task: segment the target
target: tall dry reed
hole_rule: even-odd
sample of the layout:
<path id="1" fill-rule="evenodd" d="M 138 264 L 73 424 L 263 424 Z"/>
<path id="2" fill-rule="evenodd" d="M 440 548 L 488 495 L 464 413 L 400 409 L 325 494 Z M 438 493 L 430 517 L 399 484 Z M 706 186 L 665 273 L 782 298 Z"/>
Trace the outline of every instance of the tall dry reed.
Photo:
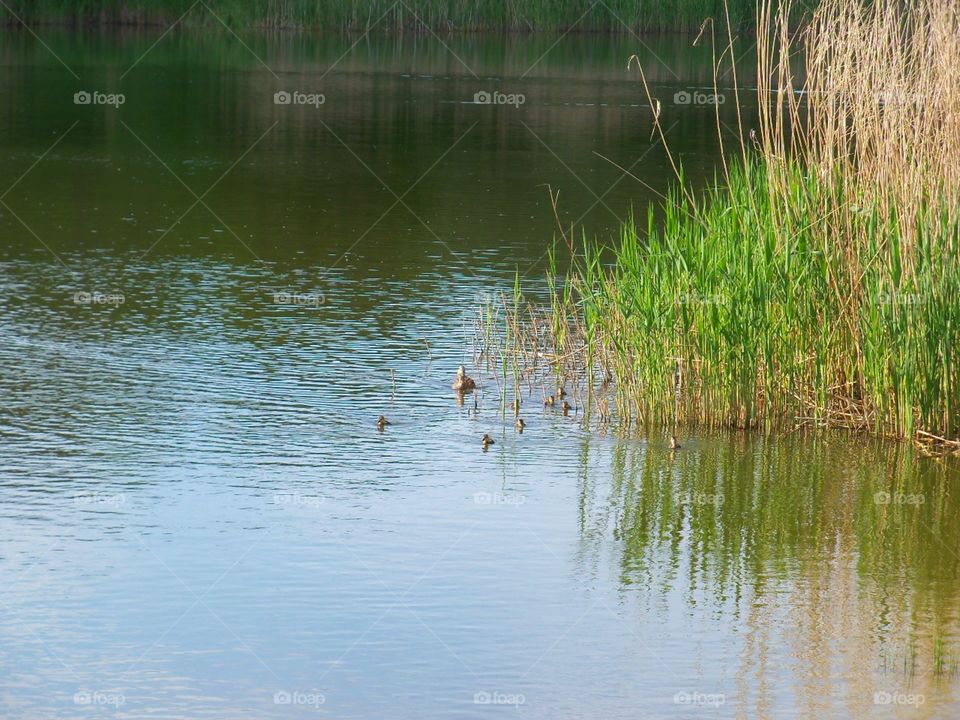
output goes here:
<path id="1" fill-rule="evenodd" d="M 960 421 L 960 141 L 960 10 L 948 0 L 824 0 L 799 33 L 792 30 L 790 4 L 764 0 L 759 7 L 761 30 L 758 39 L 760 123 L 753 133 L 744 127 L 740 144 L 723 154 L 723 183 L 698 200 L 680 178 L 658 224 L 651 211 L 645 226 L 628 219 L 615 246 L 612 268 L 601 262 L 602 247 L 587 242 L 568 273 L 554 275 L 552 373 L 614 379 L 619 417 L 649 423 L 754 426 L 764 423 L 833 425 L 921 439 L 945 448 L 956 447 Z"/>

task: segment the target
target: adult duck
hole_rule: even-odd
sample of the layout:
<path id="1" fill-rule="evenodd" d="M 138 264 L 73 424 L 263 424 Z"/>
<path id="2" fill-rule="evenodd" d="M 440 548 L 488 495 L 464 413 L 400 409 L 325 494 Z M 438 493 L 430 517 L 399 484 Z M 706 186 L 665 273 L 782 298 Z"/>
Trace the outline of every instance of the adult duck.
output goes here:
<path id="1" fill-rule="evenodd" d="M 476 384 L 474 380 L 467 375 L 464 366 L 460 365 L 457 372 L 457 376 L 452 385 L 453 389 L 459 392 L 465 392 L 476 388 Z"/>

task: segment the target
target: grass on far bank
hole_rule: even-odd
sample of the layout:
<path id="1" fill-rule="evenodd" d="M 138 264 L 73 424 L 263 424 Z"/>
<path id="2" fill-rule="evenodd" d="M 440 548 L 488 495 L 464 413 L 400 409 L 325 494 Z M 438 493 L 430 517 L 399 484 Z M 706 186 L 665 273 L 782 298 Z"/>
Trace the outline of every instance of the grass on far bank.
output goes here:
<path id="1" fill-rule="evenodd" d="M 552 273 L 553 307 L 525 309 L 505 302 L 506 331 L 499 351 L 527 369 L 546 361 L 547 372 L 585 387 L 586 407 L 609 417 L 608 399 L 615 403 L 620 419 L 664 426 L 703 425 L 744 427 L 810 424 L 847 427 L 918 440 L 944 450 L 958 449 L 960 433 L 960 8 L 947 0 L 825 0 L 799 39 L 788 30 L 787 8 L 764 7 L 759 47 L 761 124 L 724 163 L 722 182 L 703 198 L 694 198 L 681 182 L 666 203 L 663 223 L 626 221 L 609 265 L 601 245 L 587 240 L 568 273 Z M 794 76 L 799 40 L 807 74 L 802 84 Z"/>
<path id="2" fill-rule="evenodd" d="M 494 0 L 488 3 L 468 0 L 282 0 L 203 0 L 209 10 L 234 27 L 297 27 L 327 30 L 366 30 L 372 28 L 388 31 L 461 30 L 563 31 L 573 28 L 585 31 L 620 32 L 695 31 L 707 17 L 722 17 L 724 10 L 723 0 L 605 0 L 595 3 L 578 0 Z M 7 0 L 10 9 L 27 22 L 166 24 L 173 22 L 195 5 L 195 0 Z M 755 0 L 730 0 L 730 13 L 734 25 L 754 27 L 756 23 Z M 217 22 L 203 6 L 197 6 L 185 18 L 186 23 Z"/>

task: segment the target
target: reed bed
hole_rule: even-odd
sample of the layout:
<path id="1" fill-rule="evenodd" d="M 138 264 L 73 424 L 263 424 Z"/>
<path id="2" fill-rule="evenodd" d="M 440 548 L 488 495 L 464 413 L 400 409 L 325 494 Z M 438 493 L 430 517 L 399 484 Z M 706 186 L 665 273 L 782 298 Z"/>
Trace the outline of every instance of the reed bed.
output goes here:
<path id="1" fill-rule="evenodd" d="M 553 375 L 586 381 L 585 394 L 613 379 L 617 414 L 622 421 L 671 426 L 830 426 L 914 439 L 935 450 L 960 450 L 960 96 L 960 7 L 948 0 L 824 0 L 801 33 L 791 33 L 790 6 L 761 3 L 758 51 L 762 111 L 759 132 L 743 133 L 740 146 L 724 154 L 722 176 L 715 187 L 698 198 L 680 179 L 656 223 L 652 209 L 644 222 L 628 218 L 613 249 L 613 264 L 604 263 L 606 247 L 585 240 L 566 273 L 551 272 L 551 308 L 536 309 L 536 327 L 551 328 L 551 337 L 531 339 L 530 323 L 507 325 L 515 333 L 505 348 L 519 357 L 549 345 L 543 357 Z"/>
<path id="2" fill-rule="evenodd" d="M 399 4 L 392 0 L 210 0 L 206 3 L 224 20 L 236 26 L 316 28 L 330 30 L 367 30 L 375 27 L 386 31 L 465 30 L 565 31 L 572 28 L 601 32 L 636 32 L 697 30 L 704 18 L 722 11 L 722 0 L 609 0 L 596 4 L 579 0 L 503 0 L 483 3 L 470 0 L 407 0 Z M 24 19 L 82 22 L 147 24 L 171 22 L 189 9 L 195 0 L 14 0 L 8 5 Z M 753 27 L 756 21 L 754 0 L 733 0 L 730 11 L 735 24 Z M 208 15 L 200 11 L 187 18 L 188 22 L 197 22 Z"/>

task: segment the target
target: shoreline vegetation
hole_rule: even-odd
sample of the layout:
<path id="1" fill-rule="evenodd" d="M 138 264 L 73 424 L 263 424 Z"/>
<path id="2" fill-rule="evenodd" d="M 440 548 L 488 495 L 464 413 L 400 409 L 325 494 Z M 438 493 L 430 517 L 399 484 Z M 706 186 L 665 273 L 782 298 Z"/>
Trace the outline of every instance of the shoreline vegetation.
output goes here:
<path id="1" fill-rule="evenodd" d="M 8 0 L 4 23 L 88 25 L 169 26 L 177 21 L 185 25 L 226 24 L 233 28 L 305 29 L 335 31 L 436 32 L 477 32 L 481 31 L 556 32 L 576 31 L 615 33 L 697 32 L 706 18 L 730 16 L 732 26 L 745 30 L 757 27 L 755 0 L 727 0 L 728 8 L 722 0 L 604 0 L 596 4 L 577 0 L 500 0 L 484 3 L 462 0 L 269 0 L 211 0 L 199 3 L 194 0 Z"/>
<path id="2" fill-rule="evenodd" d="M 742 132 L 739 147 L 726 149 L 716 186 L 696 198 L 676 164 L 677 186 L 660 209 L 661 218 L 626 219 L 618 240 L 607 246 L 560 227 L 560 236 L 573 255 L 568 271 L 551 262 L 549 307 L 525 306 L 518 283 L 513 296 L 480 310 L 481 360 L 503 368 L 504 388 L 540 385 L 545 395 L 570 382 L 579 394 L 582 411 L 606 421 L 615 413 L 621 423 L 664 427 L 843 428 L 914 441 L 932 453 L 960 452 L 960 17 L 960 8 L 946 0 L 824 0 L 800 33 L 791 32 L 790 7 L 761 3 L 758 50 L 760 127 Z M 650 97 L 658 128 L 660 103 Z"/>

